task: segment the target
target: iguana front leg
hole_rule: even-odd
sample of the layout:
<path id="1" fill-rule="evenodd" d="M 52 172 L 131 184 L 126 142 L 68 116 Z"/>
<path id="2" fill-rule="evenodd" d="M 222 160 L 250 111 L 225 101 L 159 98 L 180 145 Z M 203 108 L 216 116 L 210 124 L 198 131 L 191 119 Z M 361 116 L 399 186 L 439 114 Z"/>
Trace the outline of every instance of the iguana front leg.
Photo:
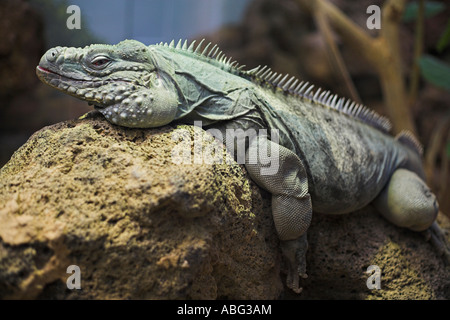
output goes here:
<path id="1" fill-rule="evenodd" d="M 308 184 L 306 172 L 300 159 L 297 155 L 288 149 L 269 140 L 266 136 L 251 139 L 246 154 L 245 166 L 252 179 L 260 186 L 272 194 L 272 213 L 276 229 L 280 239 L 283 255 L 287 259 L 288 267 L 287 286 L 299 294 L 302 290 L 299 286 L 299 277 L 306 278 L 306 257 L 307 243 L 306 232 L 311 222 L 312 210 L 311 198 L 308 192 Z"/>

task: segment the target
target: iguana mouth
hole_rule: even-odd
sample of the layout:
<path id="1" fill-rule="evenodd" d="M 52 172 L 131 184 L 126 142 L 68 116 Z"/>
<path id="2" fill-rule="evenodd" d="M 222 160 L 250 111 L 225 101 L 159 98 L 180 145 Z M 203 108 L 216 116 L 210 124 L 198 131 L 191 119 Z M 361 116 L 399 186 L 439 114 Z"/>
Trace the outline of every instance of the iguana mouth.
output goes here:
<path id="1" fill-rule="evenodd" d="M 36 69 L 38 77 L 44 76 L 45 78 L 45 75 L 57 76 L 60 80 L 65 79 L 76 81 L 93 81 L 89 79 L 74 78 L 62 75 L 52 70 L 45 68 L 41 66 L 37 66 Z"/>
<path id="2" fill-rule="evenodd" d="M 61 74 L 50 69 L 40 66 L 36 66 L 36 73 L 40 80 L 57 89 L 78 98 L 86 101 L 91 105 L 95 105 L 96 108 L 103 108 L 113 104 L 118 103 L 125 99 L 133 91 L 141 85 L 128 79 L 110 79 L 76 78 Z"/>
<path id="3" fill-rule="evenodd" d="M 56 73 L 48 69 L 44 68 L 40 66 L 37 66 L 37 69 L 42 72 L 51 73 Z"/>
<path id="4" fill-rule="evenodd" d="M 77 98 L 82 99 L 86 101 L 91 105 L 98 101 L 93 100 L 94 94 L 86 95 L 90 90 L 94 88 L 93 84 L 86 86 L 89 82 L 93 83 L 93 80 L 74 78 L 62 75 L 54 71 L 44 67 L 38 65 L 36 68 L 36 73 L 39 79 L 45 83 L 59 90 L 67 93 Z"/>

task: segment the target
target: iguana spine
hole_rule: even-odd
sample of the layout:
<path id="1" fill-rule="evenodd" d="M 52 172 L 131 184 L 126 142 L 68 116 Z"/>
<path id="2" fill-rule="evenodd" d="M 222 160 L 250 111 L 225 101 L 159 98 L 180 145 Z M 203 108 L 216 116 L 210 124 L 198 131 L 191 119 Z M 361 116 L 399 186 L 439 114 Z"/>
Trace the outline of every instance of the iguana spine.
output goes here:
<path id="1" fill-rule="evenodd" d="M 202 51 L 202 46 L 205 41 L 203 38 L 196 47 L 196 40 L 193 40 L 188 47 L 188 41 L 180 39 L 176 45 L 174 39 L 169 43 L 160 42 L 159 46 L 167 47 L 182 53 L 184 51 L 189 54 L 196 54 L 199 59 L 204 59 L 207 63 L 212 63 L 224 70 L 252 81 L 256 84 L 273 88 L 275 90 L 281 90 L 283 93 L 292 95 L 305 100 L 331 109 L 356 118 L 385 132 L 390 132 L 392 128 L 390 120 L 365 106 L 344 98 L 325 90 L 319 88 L 314 92 L 313 90 L 314 86 L 308 82 L 301 81 L 294 76 L 285 75 L 275 72 L 267 66 L 258 66 L 248 71 L 244 70 L 245 65 L 241 65 L 231 57 L 227 57 L 215 44 L 210 50 L 211 42 L 207 43 Z"/>

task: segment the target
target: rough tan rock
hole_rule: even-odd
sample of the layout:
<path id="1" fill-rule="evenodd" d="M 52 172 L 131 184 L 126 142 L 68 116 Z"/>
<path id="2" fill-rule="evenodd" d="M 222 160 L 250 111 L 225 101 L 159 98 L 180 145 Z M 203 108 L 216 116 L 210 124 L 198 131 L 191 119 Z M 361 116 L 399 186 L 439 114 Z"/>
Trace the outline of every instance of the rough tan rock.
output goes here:
<path id="1" fill-rule="evenodd" d="M 307 269 L 309 277 L 302 283 L 304 288 L 301 299 L 416 299 L 450 299 L 450 270 L 431 244 L 425 241 L 422 234 L 397 227 L 387 222 L 373 207 L 369 206 L 359 211 L 346 215 L 334 216 L 315 214 L 308 235 L 309 249 L 307 256 L 308 265 Z M 379 267 L 381 272 L 381 289 L 368 289 L 366 282 L 372 273 L 365 273 L 370 265 L 375 265 Z M 438 220 L 442 228 L 450 231 L 450 224 L 447 216 L 439 215 Z M 297 298 L 288 293 L 288 298 Z"/>
<path id="2" fill-rule="evenodd" d="M 300 296 L 283 289 L 280 273 L 281 257 L 271 216 L 269 195 L 255 186 L 248 178 L 243 167 L 235 163 L 178 165 L 173 163 L 171 156 L 177 141 L 172 139 L 175 125 L 149 130 L 127 129 L 111 125 L 95 112 L 84 119 L 60 123 L 37 131 L 0 171 L 0 298 L 110 299 L 212 299 L 217 298 L 244 299 L 275 299 L 281 297 L 288 299 L 450 299 L 450 282 L 448 269 L 420 234 L 400 229 L 388 223 L 370 207 L 349 215 L 329 216 L 315 214 L 308 234 L 309 246 L 307 257 L 308 279 L 302 281 L 304 290 Z M 365 273 L 369 265 L 378 265 L 381 270 L 381 290 L 369 290 L 365 284 L 369 275 Z M 81 272 L 81 290 L 69 290 L 66 286 L 68 265 L 79 265 Z M 448 219 L 442 216 L 439 222 L 450 231 Z M 181 126 L 176 130 L 188 130 L 190 136 L 194 136 L 192 127 Z"/>
<path id="3" fill-rule="evenodd" d="M 16 152 L 10 161 L 0 172 L 0 294 L 1 298 L 116 299 L 186 299 L 242 298 L 251 299 L 278 298 L 282 288 L 279 272 L 277 241 L 270 216 L 265 214 L 259 191 L 246 177 L 245 171 L 237 163 L 205 165 L 177 165 L 171 162 L 171 152 L 177 142 L 172 139 L 173 128 L 167 127 L 151 130 L 135 130 L 112 126 L 101 118 L 94 116 L 84 120 L 70 121 L 47 127 L 34 134 L 26 144 Z M 66 289 L 66 268 L 70 265 L 79 265 L 81 272 L 81 290 Z"/>

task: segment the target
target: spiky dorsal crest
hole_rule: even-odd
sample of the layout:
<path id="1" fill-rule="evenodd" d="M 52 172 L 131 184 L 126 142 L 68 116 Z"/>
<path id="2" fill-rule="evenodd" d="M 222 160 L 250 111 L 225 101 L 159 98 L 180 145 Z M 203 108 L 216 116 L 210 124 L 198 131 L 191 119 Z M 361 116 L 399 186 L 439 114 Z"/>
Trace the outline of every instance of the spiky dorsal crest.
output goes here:
<path id="1" fill-rule="evenodd" d="M 300 98 L 309 100 L 319 105 L 329 108 L 356 118 L 384 132 L 389 132 L 392 126 L 389 120 L 366 107 L 344 98 L 340 97 L 336 94 L 333 95 L 330 91 L 325 91 L 320 88 L 313 91 L 314 85 L 309 84 L 309 82 L 301 81 L 294 76 L 278 74 L 266 66 L 259 66 L 251 70 L 242 72 L 246 75 L 250 76 L 254 81 L 262 83 L 264 82 L 268 83 L 274 87 L 279 88 L 285 92 L 292 95 L 299 96 Z"/>
<path id="2" fill-rule="evenodd" d="M 314 85 L 301 81 L 294 76 L 285 75 L 272 71 L 268 66 L 259 66 L 250 70 L 242 70 L 246 65 L 239 65 L 237 61 L 233 61 L 220 51 L 218 46 L 214 45 L 210 42 L 203 46 L 205 39 L 201 40 L 197 46 L 195 40 L 188 45 L 188 40 L 183 41 L 180 39 L 176 45 L 173 39 L 169 44 L 161 42 L 159 45 L 190 54 L 194 54 L 203 59 L 231 73 L 248 79 L 255 83 L 262 85 L 265 84 L 275 88 L 281 89 L 285 94 L 296 96 L 301 99 L 308 100 L 316 104 L 336 111 L 348 115 L 387 133 L 391 130 L 392 126 L 389 120 L 385 117 L 378 114 L 374 111 L 362 105 L 341 97 L 328 91 L 323 91 L 319 88 L 313 92 Z"/>
<path id="3" fill-rule="evenodd" d="M 203 46 L 205 42 L 205 39 L 202 39 L 197 45 L 194 39 L 188 46 L 188 41 L 180 39 L 176 45 L 174 39 L 169 43 L 165 43 L 161 42 L 159 46 L 170 48 L 177 51 L 183 52 L 189 54 L 193 54 L 210 62 L 221 68 L 234 74 L 241 75 L 243 69 L 245 65 L 240 66 L 237 61 L 231 59 L 231 57 L 227 57 L 223 52 L 219 50 L 219 46 L 215 45 L 211 48 L 212 43 L 210 42 Z"/>
<path id="4" fill-rule="evenodd" d="M 416 152 L 418 155 L 422 156 L 423 154 L 423 148 L 422 144 L 418 141 L 414 134 L 407 130 L 403 130 L 396 136 L 396 140 L 407 146 Z"/>

